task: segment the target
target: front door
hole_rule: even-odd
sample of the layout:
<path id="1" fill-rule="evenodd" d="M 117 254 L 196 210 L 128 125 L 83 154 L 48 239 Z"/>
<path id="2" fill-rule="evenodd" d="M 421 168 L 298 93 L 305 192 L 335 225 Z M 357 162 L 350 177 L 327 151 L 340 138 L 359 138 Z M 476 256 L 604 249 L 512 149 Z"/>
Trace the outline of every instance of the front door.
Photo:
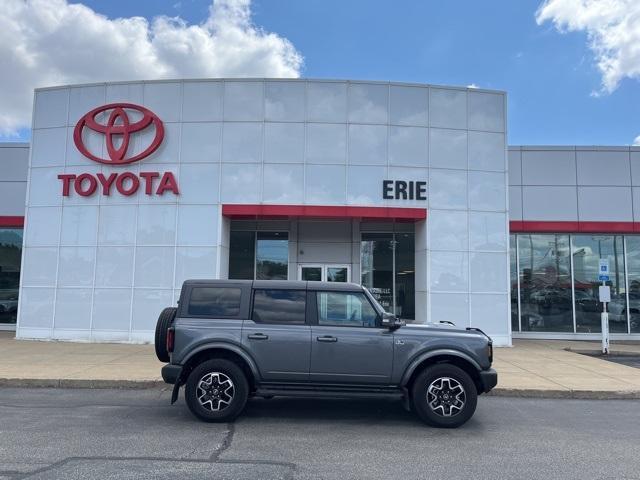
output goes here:
<path id="1" fill-rule="evenodd" d="M 334 383 L 386 384 L 391 380 L 393 352 L 393 334 L 386 328 L 381 328 L 379 316 L 363 292 L 332 291 L 316 291 L 316 299 L 317 321 L 312 325 L 310 378 L 311 382 Z"/>
<path id="2" fill-rule="evenodd" d="M 298 279 L 305 281 L 345 282 L 350 282 L 350 266 L 342 264 L 300 264 L 298 268 Z"/>

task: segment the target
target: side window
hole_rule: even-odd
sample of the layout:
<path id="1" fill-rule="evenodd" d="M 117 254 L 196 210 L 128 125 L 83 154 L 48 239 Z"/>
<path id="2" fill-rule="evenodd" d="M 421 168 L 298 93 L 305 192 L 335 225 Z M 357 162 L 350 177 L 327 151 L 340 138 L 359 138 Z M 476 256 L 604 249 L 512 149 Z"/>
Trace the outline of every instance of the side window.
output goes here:
<path id="1" fill-rule="evenodd" d="M 318 321 L 318 325 L 339 326 L 376 327 L 377 313 L 363 293 L 335 292 L 317 292 Z"/>
<path id="2" fill-rule="evenodd" d="M 259 289 L 258 289 L 254 293 L 254 298 L 252 318 L 256 323 L 287 324 L 305 324 L 306 297 L 306 292 L 302 290 Z"/>
<path id="3" fill-rule="evenodd" d="M 188 305 L 188 315 L 212 317 L 235 317 L 239 315 L 240 310 L 241 292 L 241 288 L 213 287 L 192 287 Z"/>

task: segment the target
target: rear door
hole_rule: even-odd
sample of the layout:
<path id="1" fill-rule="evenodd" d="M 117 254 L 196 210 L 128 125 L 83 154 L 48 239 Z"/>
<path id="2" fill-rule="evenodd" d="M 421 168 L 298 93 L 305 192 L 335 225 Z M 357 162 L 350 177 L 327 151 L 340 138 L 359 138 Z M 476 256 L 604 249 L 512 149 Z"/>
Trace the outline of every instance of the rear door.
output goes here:
<path id="1" fill-rule="evenodd" d="M 251 316 L 249 320 L 244 320 L 242 332 L 242 343 L 253 356 L 263 379 L 272 382 L 305 382 L 309 380 L 311 327 L 305 324 L 306 304 L 306 290 L 302 289 L 254 288 Z"/>
<path id="2" fill-rule="evenodd" d="M 310 301 L 315 301 L 315 316 L 312 327 L 310 382 L 330 383 L 388 384 L 391 378 L 393 357 L 393 336 L 388 329 L 381 327 L 379 315 L 363 292 L 337 291 L 317 291 Z"/>

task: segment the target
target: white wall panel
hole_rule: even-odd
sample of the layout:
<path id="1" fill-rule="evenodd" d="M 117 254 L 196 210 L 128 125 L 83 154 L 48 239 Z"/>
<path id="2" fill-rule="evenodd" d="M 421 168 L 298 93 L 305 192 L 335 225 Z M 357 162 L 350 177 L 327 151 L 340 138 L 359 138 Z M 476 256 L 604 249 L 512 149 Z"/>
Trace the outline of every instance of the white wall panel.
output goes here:
<path id="1" fill-rule="evenodd" d="M 472 130 L 478 130 L 492 132 L 503 132 L 505 129 L 505 99 L 504 95 L 470 90 L 468 93 L 468 127 Z"/>
<path id="2" fill-rule="evenodd" d="M 577 191 L 576 187 L 555 186 L 536 187 L 530 186 L 524 186 L 522 189 L 522 216 L 524 220 L 569 221 L 574 221 L 578 220 L 577 199 Z"/>
<path id="3" fill-rule="evenodd" d="M 29 143 L 10 143 L 0 144 L 0 160 L 2 167 L 0 170 L 0 182 L 9 181 L 26 182 L 28 175 L 29 151 Z"/>
<path id="4" fill-rule="evenodd" d="M 264 118 L 264 110 L 263 106 L 264 94 L 264 83 L 257 81 L 253 82 L 231 81 L 226 81 L 224 88 L 224 120 L 229 121 L 262 121 Z"/>
<path id="5" fill-rule="evenodd" d="M 429 104 L 430 106 L 430 127 L 467 129 L 467 92 L 463 90 L 457 90 L 437 88 L 431 87 Z"/>
<path id="6" fill-rule="evenodd" d="M 508 154 L 508 169 L 509 185 L 522 185 L 522 151 L 518 149 L 509 149 Z"/>
<path id="7" fill-rule="evenodd" d="M 58 167 L 65 164 L 65 151 L 67 140 L 67 127 L 56 128 L 38 129 L 33 131 L 32 136 L 32 152 L 31 167 Z"/>
<path id="8" fill-rule="evenodd" d="M 576 173 L 575 152 L 571 150 L 549 151 L 532 151 L 522 150 L 522 185 L 576 185 Z M 552 176 L 549 172 L 553 172 Z"/>
<path id="9" fill-rule="evenodd" d="M 612 186 L 626 186 L 631 185 L 629 156 L 629 152 L 621 151 L 576 151 L 577 161 L 578 184 L 583 185 Z"/>
<path id="10" fill-rule="evenodd" d="M 632 200 L 632 191 L 630 187 L 578 187 L 578 199 L 579 205 L 578 212 L 580 221 L 633 221 Z"/>
<path id="11" fill-rule="evenodd" d="M 431 168 L 467 169 L 468 161 L 468 133 L 464 130 L 453 130 L 434 128 L 430 128 L 430 143 L 429 141 L 430 152 L 429 159 Z"/>
<path id="12" fill-rule="evenodd" d="M 67 125 L 69 98 L 69 89 L 63 88 L 53 88 L 55 89 L 37 90 L 35 93 L 35 99 L 33 125 L 33 129 L 56 127 L 63 127 Z"/>
<path id="13" fill-rule="evenodd" d="M 223 82 L 201 81 L 203 82 L 183 82 L 183 95 L 182 116 L 183 122 L 210 122 L 222 120 L 223 90 Z"/>
<path id="14" fill-rule="evenodd" d="M 424 87 L 390 85 L 390 101 L 389 122 L 394 125 L 428 126 L 428 109 L 429 89 Z"/>
<path id="15" fill-rule="evenodd" d="M 345 122 L 347 118 L 347 85 L 343 82 L 319 82 L 309 81 L 307 85 L 307 120 L 311 122 Z"/>
<path id="16" fill-rule="evenodd" d="M 222 123 L 184 123 L 182 126 L 180 159 L 181 163 L 212 163 L 219 162 L 221 157 L 222 127 Z"/>

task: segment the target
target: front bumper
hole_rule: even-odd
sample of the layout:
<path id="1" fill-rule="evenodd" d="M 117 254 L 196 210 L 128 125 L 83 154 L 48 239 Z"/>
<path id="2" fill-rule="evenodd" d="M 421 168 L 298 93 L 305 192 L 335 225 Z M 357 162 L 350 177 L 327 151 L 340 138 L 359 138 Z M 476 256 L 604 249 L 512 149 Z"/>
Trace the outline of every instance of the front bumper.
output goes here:
<path id="1" fill-rule="evenodd" d="M 486 393 L 493 389 L 497 385 L 498 377 L 496 370 L 492 368 L 488 369 L 480 372 L 480 379 L 482 386 L 482 393 Z"/>
<path id="2" fill-rule="evenodd" d="M 182 372 L 182 366 L 178 365 L 167 364 L 162 367 L 161 372 L 162 377 L 165 383 L 172 384 L 176 384 Z"/>

